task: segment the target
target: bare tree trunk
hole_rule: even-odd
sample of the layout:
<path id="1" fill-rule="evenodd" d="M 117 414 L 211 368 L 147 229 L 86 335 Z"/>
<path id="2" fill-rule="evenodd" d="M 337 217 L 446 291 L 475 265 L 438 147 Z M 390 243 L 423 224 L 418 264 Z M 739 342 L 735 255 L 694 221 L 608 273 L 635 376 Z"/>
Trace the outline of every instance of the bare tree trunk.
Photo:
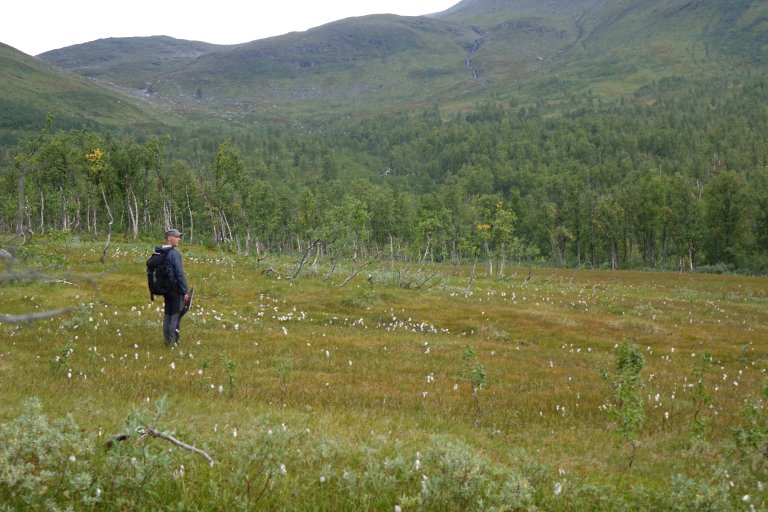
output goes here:
<path id="1" fill-rule="evenodd" d="M 32 228 L 31 211 L 29 198 L 25 196 L 25 212 L 27 219 L 27 228 L 30 233 L 32 232 Z"/>
<path id="2" fill-rule="evenodd" d="M 80 197 L 77 197 L 76 200 L 76 213 L 73 228 L 73 230 L 78 230 L 81 222 L 81 204 Z"/>
<path id="3" fill-rule="evenodd" d="M 133 240 L 137 239 L 138 235 L 138 206 L 135 194 L 131 188 L 129 188 L 127 200 L 126 200 L 128 209 L 129 219 L 129 223 Z"/>
<path id="4" fill-rule="evenodd" d="M 98 220 L 97 215 L 97 210 L 95 206 L 94 206 L 92 211 L 93 215 L 93 226 L 94 238 L 98 238 L 98 228 L 97 224 Z"/>
<path id="5" fill-rule="evenodd" d="M 28 230 L 25 224 L 25 201 L 26 197 L 25 190 L 26 176 L 32 169 L 31 165 L 24 163 L 24 169 L 20 169 L 17 185 L 17 213 L 16 234 L 23 237 Z"/>
<path id="6" fill-rule="evenodd" d="M 427 236 L 427 242 L 424 253 L 420 258 L 419 260 L 419 264 L 421 264 L 425 261 L 427 256 L 430 253 L 431 239 L 428 234 Z"/>
<path id="7" fill-rule="evenodd" d="M 323 243 L 316 245 L 315 257 L 312 264 L 312 268 L 315 269 L 317 268 L 318 261 L 322 254 L 323 250 L 324 243 Z"/>
<path id="8" fill-rule="evenodd" d="M 107 238 L 102 254 L 100 261 L 102 263 L 104 263 L 106 256 L 107 251 L 109 247 L 111 239 L 111 229 L 114 219 L 109 206 L 103 185 L 102 183 L 101 188 L 102 196 L 104 200 L 105 206 L 110 219 L 107 230 Z"/>
<path id="9" fill-rule="evenodd" d="M 478 259 L 476 255 L 475 258 L 472 269 L 470 277 L 467 288 L 465 291 L 465 297 L 468 297 L 471 292 L 471 288 L 475 275 L 476 267 Z"/>
<path id="10" fill-rule="evenodd" d="M 298 276 L 309 255 L 313 248 L 314 248 L 320 243 L 320 239 L 315 240 L 315 241 L 308 245 L 307 249 L 305 250 L 298 266 L 293 275 L 291 275 L 289 279 L 293 279 Z"/>
<path id="11" fill-rule="evenodd" d="M 484 242 L 484 246 L 486 254 L 487 260 L 488 258 L 488 265 L 486 273 L 487 276 L 493 276 L 493 261 L 488 242 L 486 239 Z"/>
<path id="12" fill-rule="evenodd" d="M 194 228 L 193 217 L 189 195 L 188 186 L 185 186 L 185 190 L 187 202 L 187 206 L 189 219 L 189 224 L 190 226 L 188 231 L 190 236 L 188 237 L 189 243 L 193 243 L 194 232 Z"/>
<path id="13" fill-rule="evenodd" d="M 505 265 L 505 245 L 506 244 L 502 243 L 501 246 L 500 264 L 499 271 L 499 277 L 504 277 Z"/>

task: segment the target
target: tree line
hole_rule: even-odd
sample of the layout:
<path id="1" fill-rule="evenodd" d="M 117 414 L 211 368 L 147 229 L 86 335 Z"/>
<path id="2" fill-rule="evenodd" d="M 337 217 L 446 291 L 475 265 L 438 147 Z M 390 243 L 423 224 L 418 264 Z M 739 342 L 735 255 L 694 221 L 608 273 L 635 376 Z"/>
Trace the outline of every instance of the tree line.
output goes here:
<path id="1" fill-rule="evenodd" d="M 245 253 L 304 251 L 310 246 L 332 257 L 361 255 L 431 261 L 483 261 L 489 274 L 503 274 L 508 265 L 537 262 L 565 266 L 683 270 L 708 269 L 768 272 L 768 82 L 759 79 L 742 83 L 691 84 L 680 80 L 661 81 L 618 101 L 604 102 L 589 93 L 557 106 L 489 102 L 464 113 L 445 114 L 436 108 L 391 114 L 357 122 L 331 120 L 323 126 L 236 128 L 226 134 L 206 129 L 161 135 L 101 133 L 92 129 L 55 130 L 55 117 L 49 116 L 40 132 L 5 150 L 0 169 L 0 229 L 22 235 L 60 230 L 103 236 L 109 230 L 133 238 L 156 236 L 170 225 L 184 230 L 191 241 Z"/>

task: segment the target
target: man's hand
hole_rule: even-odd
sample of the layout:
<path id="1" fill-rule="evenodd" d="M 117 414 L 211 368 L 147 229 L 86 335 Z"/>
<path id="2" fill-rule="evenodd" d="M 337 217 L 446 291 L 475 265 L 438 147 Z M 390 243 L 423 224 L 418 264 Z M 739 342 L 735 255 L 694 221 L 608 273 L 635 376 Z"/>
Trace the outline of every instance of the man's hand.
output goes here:
<path id="1" fill-rule="evenodd" d="M 189 294 L 185 294 L 183 297 L 183 300 L 185 304 L 189 304 L 191 298 Z"/>

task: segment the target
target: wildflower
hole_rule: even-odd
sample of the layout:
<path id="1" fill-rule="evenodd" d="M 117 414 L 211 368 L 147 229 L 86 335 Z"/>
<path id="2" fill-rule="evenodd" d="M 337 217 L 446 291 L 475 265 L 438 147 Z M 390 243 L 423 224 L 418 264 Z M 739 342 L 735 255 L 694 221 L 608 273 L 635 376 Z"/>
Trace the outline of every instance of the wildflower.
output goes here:
<path id="1" fill-rule="evenodd" d="M 285 464 L 281 464 L 280 467 L 280 473 L 283 475 L 287 475 L 287 472 Z"/>
<path id="2" fill-rule="evenodd" d="M 73 464 L 76 460 L 76 459 L 75 455 L 70 455 L 68 459 L 70 463 L 71 461 Z"/>
<path id="3" fill-rule="evenodd" d="M 325 483 L 326 479 L 326 477 L 322 475 L 321 475 L 319 479 L 320 483 Z"/>
<path id="4" fill-rule="evenodd" d="M 562 486 L 560 482 L 556 482 L 554 486 L 554 491 L 553 491 L 555 495 L 560 495 L 562 491 Z"/>

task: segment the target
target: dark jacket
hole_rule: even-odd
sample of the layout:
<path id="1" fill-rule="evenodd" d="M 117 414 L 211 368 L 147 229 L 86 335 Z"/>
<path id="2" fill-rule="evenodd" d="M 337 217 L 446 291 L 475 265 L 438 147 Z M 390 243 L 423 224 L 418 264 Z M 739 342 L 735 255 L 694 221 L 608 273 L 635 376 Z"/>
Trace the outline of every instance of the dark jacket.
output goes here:
<path id="1" fill-rule="evenodd" d="M 184 274 L 180 252 L 171 246 L 155 246 L 155 252 L 166 253 L 166 257 L 173 269 L 174 278 L 178 288 L 178 292 L 180 295 L 184 295 L 188 294 L 188 285 Z"/>

